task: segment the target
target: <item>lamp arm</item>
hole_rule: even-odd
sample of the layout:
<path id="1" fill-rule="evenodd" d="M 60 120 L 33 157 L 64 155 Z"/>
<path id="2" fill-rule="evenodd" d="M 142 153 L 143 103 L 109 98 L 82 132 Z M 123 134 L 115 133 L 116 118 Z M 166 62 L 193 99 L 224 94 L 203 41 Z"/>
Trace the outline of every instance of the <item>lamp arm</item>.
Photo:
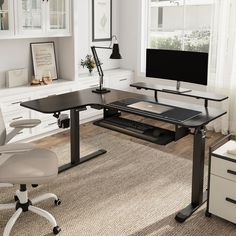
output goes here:
<path id="1" fill-rule="evenodd" d="M 91 46 L 91 48 L 94 59 L 98 72 L 99 76 L 99 89 L 102 90 L 103 86 L 103 76 L 104 76 L 100 61 L 99 62 L 99 58 L 98 58 L 96 50 L 94 46 Z"/>
<path id="2" fill-rule="evenodd" d="M 91 48 L 94 60 L 98 71 L 99 76 L 103 76 L 104 74 L 103 75 L 103 70 L 102 70 L 100 62 L 96 51 L 95 46 L 91 46 Z"/>
<path id="3" fill-rule="evenodd" d="M 100 81 L 99 82 L 99 89 L 102 90 L 103 86 L 103 78 L 104 74 L 102 69 L 101 64 L 98 57 L 96 50 L 96 48 L 108 49 L 112 49 L 109 47 L 99 47 L 91 46 L 91 49 L 93 56 L 98 72 Z"/>

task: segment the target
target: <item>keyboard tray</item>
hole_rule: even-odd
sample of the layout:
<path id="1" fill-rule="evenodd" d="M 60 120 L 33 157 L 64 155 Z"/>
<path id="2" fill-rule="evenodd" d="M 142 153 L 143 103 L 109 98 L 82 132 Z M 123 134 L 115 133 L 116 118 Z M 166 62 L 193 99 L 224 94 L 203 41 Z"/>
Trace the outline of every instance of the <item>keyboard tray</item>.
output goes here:
<path id="1" fill-rule="evenodd" d="M 149 125 L 147 125 L 147 130 L 141 133 L 139 129 L 131 128 L 130 130 L 130 127 L 124 124 L 117 124 L 117 119 L 122 119 L 122 121 L 127 120 L 128 124 L 131 120 L 115 116 L 114 117 L 110 117 L 103 119 L 95 121 L 94 124 L 101 127 L 120 132 L 129 135 L 158 144 L 163 145 L 165 145 L 175 140 L 175 133 L 176 132 L 165 129 Z M 147 124 L 136 122 L 141 125 L 145 125 Z M 112 120 L 116 118 L 115 122 Z"/>

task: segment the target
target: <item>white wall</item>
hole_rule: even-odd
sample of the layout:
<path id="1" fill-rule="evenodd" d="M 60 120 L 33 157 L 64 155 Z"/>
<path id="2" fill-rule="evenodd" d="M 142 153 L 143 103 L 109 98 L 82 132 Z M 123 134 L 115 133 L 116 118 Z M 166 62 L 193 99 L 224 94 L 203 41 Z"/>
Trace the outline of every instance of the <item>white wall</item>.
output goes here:
<path id="1" fill-rule="evenodd" d="M 30 43 L 35 42 L 39 42 L 54 41 L 57 39 L 53 38 L 41 38 L 39 39 L 6 39 L 0 40 L 0 50 L 1 54 L 0 59 L 0 87 L 5 87 L 5 75 L 6 71 L 14 69 L 24 68 L 28 68 L 29 70 L 29 80 L 31 80 L 32 72 L 32 65 L 30 47 Z"/>
<path id="2" fill-rule="evenodd" d="M 88 70 L 81 67 L 80 64 L 81 59 L 84 59 L 87 54 L 92 54 L 90 47 L 93 45 L 98 46 L 109 46 L 111 41 L 97 42 L 92 42 L 92 13 L 91 15 L 92 7 L 92 0 L 75 0 L 79 2 L 78 16 L 79 14 L 78 23 L 78 61 L 79 73 L 88 73 Z M 109 59 L 112 50 L 97 49 L 97 53 L 99 58 L 103 64 L 102 66 L 103 70 L 115 68 L 120 68 L 120 60 L 113 60 Z M 113 9 L 112 14 L 112 34 L 117 36 L 119 41 L 119 27 L 120 5 L 119 0 L 113 0 L 112 3 L 113 4 L 112 9 Z"/>
<path id="3" fill-rule="evenodd" d="M 120 15 L 121 13 L 120 22 L 120 48 L 123 58 L 121 62 L 121 66 L 122 68 L 131 69 L 135 71 L 137 71 L 139 58 L 140 44 L 141 36 L 140 38 L 141 33 L 140 28 L 141 30 L 141 0 L 119 0 L 120 2 Z"/>

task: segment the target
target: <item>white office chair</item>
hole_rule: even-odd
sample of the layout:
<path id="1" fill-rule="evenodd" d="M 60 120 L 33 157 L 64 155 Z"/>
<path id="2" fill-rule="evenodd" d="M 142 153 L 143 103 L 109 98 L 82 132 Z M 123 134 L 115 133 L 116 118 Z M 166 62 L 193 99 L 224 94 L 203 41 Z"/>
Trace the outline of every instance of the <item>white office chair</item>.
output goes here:
<path id="1" fill-rule="evenodd" d="M 9 126 L 13 128 L 12 131 L 8 134 L 7 135 L 6 130 L 2 114 L 1 109 L 0 110 L 0 145 L 4 145 L 6 144 L 16 136 L 22 129 L 29 128 L 33 128 L 42 122 L 38 119 L 24 119 L 12 122 Z M 0 187 L 10 187 L 14 186 L 12 184 L 4 183 L 0 183 Z M 30 144 L 24 144 L 24 146 L 27 146 L 32 148 L 36 145 L 28 143 Z"/>
<path id="2" fill-rule="evenodd" d="M 27 143 L 20 143 L 6 144 L 19 132 L 25 128 L 32 128 L 38 125 L 41 121 L 37 119 L 26 119 L 13 122 L 9 125 L 14 129 L 7 135 L 2 113 L 0 108 L 0 187 L 10 187 L 14 184 L 20 184 L 20 190 L 17 191 L 15 197 L 16 203 L 10 204 L 0 204 L 0 210 L 7 209 L 16 209 L 15 213 L 8 222 L 4 231 L 4 236 L 8 236 L 12 228 L 22 211 L 27 211 L 29 210 L 44 217 L 50 221 L 54 228 L 53 229 L 54 234 L 60 233 L 60 228 L 58 227 L 54 218 L 52 215 L 45 211 L 32 206 L 31 204 L 35 204 L 49 198 L 54 198 L 55 205 L 59 205 L 61 202 L 55 194 L 50 193 L 42 195 L 37 198 L 30 201 L 27 193 L 26 184 L 36 185 L 47 182 L 57 176 L 58 167 L 57 158 L 53 152 L 42 149 L 37 149 L 35 144 Z"/>
<path id="3" fill-rule="evenodd" d="M 18 219 L 22 212 L 30 211 L 39 215 L 47 219 L 51 224 L 53 228 L 53 233 L 58 234 L 61 230 L 57 224 L 55 218 L 51 214 L 46 211 L 32 205 L 49 198 L 53 198 L 56 205 L 60 205 L 61 202 L 55 194 L 49 193 L 43 195 L 31 200 L 30 201 L 28 197 L 27 184 L 41 184 L 46 183 L 56 178 L 58 173 L 58 160 L 56 154 L 49 150 L 29 147 L 28 144 L 16 143 L 14 144 L 9 144 L 0 146 L 0 183 L 6 183 L 19 184 L 20 186 L 19 190 L 16 191 L 16 195 L 18 199 L 15 203 L 9 204 L 0 204 L 0 210 L 7 209 L 15 209 L 15 212 L 8 222 L 4 230 L 3 236 L 9 236 L 12 229 L 17 219 Z"/>

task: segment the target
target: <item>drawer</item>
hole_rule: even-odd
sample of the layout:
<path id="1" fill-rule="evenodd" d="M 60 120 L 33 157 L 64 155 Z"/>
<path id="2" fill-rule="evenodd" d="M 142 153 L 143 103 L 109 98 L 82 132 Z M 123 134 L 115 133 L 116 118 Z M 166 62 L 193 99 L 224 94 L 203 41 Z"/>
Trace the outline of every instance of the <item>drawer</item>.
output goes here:
<path id="1" fill-rule="evenodd" d="M 110 87 L 116 89 L 127 89 L 128 91 L 130 83 L 130 79 L 129 76 L 124 76 L 120 77 L 108 78 L 110 79 L 109 84 L 110 82 Z"/>
<path id="2" fill-rule="evenodd" d="M 10 110 L 13 111 L 21 109 L 25 109 L 19 105 L 21 104 L 19 103 L 27 101 L 31 98 L 27 96 L 24 97 L 20 97 L 22 98 L 17 97 L 9 99 L 10 100 L 1 101 L 1 105 L 3 112 L 10 111 Z"/>
<path id="3" fill-rule="evenodd" d="M 213 175 L 211 175 L 210 178 L 210 189 L 209 208 L 209 212 L 213 214 L 223 218 L 231 222 L 236 223 L 236 183 L 232 181 Z"/>
<path id="4" fill-rule="evenodd" d="M 236 182 L 236 163 L 222 159 L 212 156 L 211 159 L 211 173 L 218 176 L 231 180 Z"/>

